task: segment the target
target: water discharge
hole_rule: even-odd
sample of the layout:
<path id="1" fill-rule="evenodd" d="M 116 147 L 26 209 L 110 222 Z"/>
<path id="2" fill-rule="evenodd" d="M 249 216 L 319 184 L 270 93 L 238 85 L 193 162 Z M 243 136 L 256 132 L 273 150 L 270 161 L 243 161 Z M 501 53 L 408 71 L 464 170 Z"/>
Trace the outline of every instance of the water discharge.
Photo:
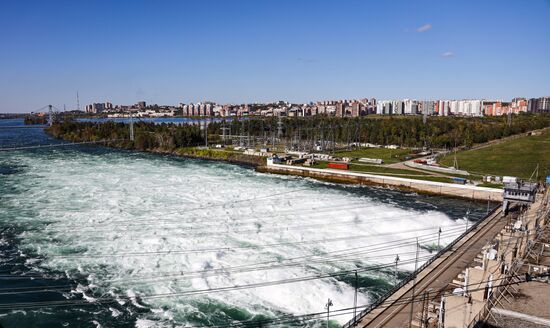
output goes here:
<path id="1" fill-rule="evenodd" d="M 397 253 L 400 257 L 399 270 L 413 270 L 417 236 L 421 243 L 420 259 L 426 260 L 437 241 L 437 229 L 442 226 L 441 245 L 448 242 L 464 231 L 466 207 L 470 207 L 473 219 L 481 215 L 481 207 L 467 202 L 374 188 L 329 184 L 306 179 L 257 173 L 251 169 L 233 165 L 104 149 L 93 145 L 78 148 L 0 153 L 0 229 L 9 228 L 4 237 L 3 275 L 9 270 L 11 275 L 40 275 L 44 285 L 72 286 L 67 290 L 25 295 L 27 301 L 43 301 L 73 299 L 83 300 L 92 306 L 40 308 L 0 312 L 0 322 L 7 327 L 16 322 L 22 328 L 38 321 L 58 326 L 62 324 L 72 327 L 171 327 L 175 325 L 226 325 L 237 321 L 322 312 L 329 297 L 333 300 L 335 310 L 353 306 L 354 292 L 353 270 L 359 270 L 359 305 L 366 305 L 394 283 L 393 262 Z M 348 312 L 333 319 L 344 324 L 352 315 Z M 1 297 L 0 307 L 10 303 Z M 347 270 L 347 275 L 329 276 Z M 311 326 L 321 325 L 320 321 L 312 321 Z M 16 287 L 6 282 L 3 288 Z M 105 299 L 118 301 L 104 304 Z"/>

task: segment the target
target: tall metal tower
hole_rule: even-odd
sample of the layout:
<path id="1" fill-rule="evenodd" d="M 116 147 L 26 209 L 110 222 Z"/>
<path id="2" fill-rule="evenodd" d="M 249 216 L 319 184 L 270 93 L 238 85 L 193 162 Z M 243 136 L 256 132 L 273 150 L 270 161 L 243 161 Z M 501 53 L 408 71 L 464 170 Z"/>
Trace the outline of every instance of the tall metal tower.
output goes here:
<path id="1" fill-rule="evenodd" d="M 222 139 L 224 146 L 226 143 L 226 132 L 231 129 L 227 127 L 226 128 L 226 123 L 224 119 L 223 124 L 221 129 L 222 131 Z"/>
<path id="2" fill-rule="evenodd" d="M 278 118 L 277 127 L 277 135 L 279 139 L 282 137 L 283 132 L 283 125 L 282 118 L 279 114 Z"/>
<path id="3" fill-rule="evenodd" d="M 208 122 L 206 119 L 204 122 L 205 141 L 205 147 L 208 147 Z"/>
<path id="4" fill-rule="evenodd" d="M 134 132 L 133 117 L 131 110 L 130 113 L 130 123 L 129 128 L 130 136 L 130 140 L 133 141 L 135 140 L 134 136 Z"/>
<path id="5" fill-rule="evenodd" d="M 53 115 L 54 115 L 53 111 L 53 107 L 52 105 L 48 105 L 48 125 L 51 126 L 53 125 L 54 118 Z"/>
<path id="6" fill-rule="evenodd" d="M 76 95 L 77 101 L 77 110 L 80 111 L 79 95 L 79 94 L 78 90 Z"/>
<path id="7" fill-rule="evenodd" d="M 244 139 L 243 141 L 244 135 L 244 120 L 241 120 L 241 129 L 239 139 L 239 146 L 242 147 L 244 146 Z"/>
<path id="8" fill-rule="evenodd" d="M 247 148 L 250 148 L 250 121 L 251 120 L 247 119 Z"/>

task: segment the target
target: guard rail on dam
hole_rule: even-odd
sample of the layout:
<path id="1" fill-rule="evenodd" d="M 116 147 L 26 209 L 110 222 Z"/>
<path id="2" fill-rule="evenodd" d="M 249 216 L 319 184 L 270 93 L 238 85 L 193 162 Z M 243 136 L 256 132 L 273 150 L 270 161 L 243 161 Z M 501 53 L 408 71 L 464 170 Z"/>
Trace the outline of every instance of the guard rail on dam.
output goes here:
<path id="1" fill-rule="evenodd" d="M 268 172 L 284 174 L 290 174 L 336 181 L 357 183 L 362 184 L 372 184 L 388 186 L 433 194 L 464 198 L 470 199 L 485 200 L 501 202 L 503 198 L 503 191 L 500 189 L 474 186 L 413 179 L 347 171 L 331 169 L 319 169 L 306 167 L 285 165 L 281 164 L 269 164 L 263 169 Z"/>
<path id="2" fill-rule="evenodd" d="M 487 316 L 491 309 L 507 291 L 507 285 L 521 282 L 520 276 L 524 273 L 550 273 L 550 267 L 543 266 L 535 254 L 542 254 L 548 241 L 544 238 L 550 237 L 550 228 L 547 224 L 550 214 L 550 188 L 544 192 L 538 192 L 536 201 L 527 207 L 518 207 L 516 211 L 502 217 L 502 206 L 499 206 L 439 252 L 402 282 L 389 291 L 343 326 L 344 328 L 357 327 L 464 327 L 473 327 Z"/>
<path id="3" fill-rule="evenodd" d="M 498 220 L 501 216 L 502 208 L 499 206 L 494 209 L 486 216 L 475 223 L 467 230 L 454 240 L 442 249 L 435 255 L 431 259 L 427 261 L 414 272 L 379 298 L 373 303 L 363 310 L 354 318 L 341 328 L 362 327 L 367 327 L 372 323 L 367 316 L 382 305 L 389 302 L 394 303 L 398 301 L 397 296 L 396 299 L 390 301 L 390 297 L 398 295 L 400 299 L 407 294 L 397 295 L 403 289 L 410 290 L 415 279 L 419 278 L 419 275 L 436 261 L 441 261 L 443 256 L 449 253 L 453 253 L 457 250 L 453 250 L 453 248 L 462 241 L 462 246 L 466 246 L 463 239 L 467 236 L 470 236 L 477 233 L 481 225 L 488 226 L 492 220 Z M 388 309 L 392 306 L 385 306 L 384 309 Z M 368 320 L 370 322 L 364 322 Z"/>

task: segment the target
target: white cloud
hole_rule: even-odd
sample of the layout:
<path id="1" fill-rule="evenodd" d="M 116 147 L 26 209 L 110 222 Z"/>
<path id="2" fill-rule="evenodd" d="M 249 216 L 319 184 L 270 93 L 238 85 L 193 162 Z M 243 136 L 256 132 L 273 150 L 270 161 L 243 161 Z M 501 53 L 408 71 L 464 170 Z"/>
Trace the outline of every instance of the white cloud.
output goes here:
<path id="1" fill-rule="evenodd" d="M 441 54 L 442 59 L 443 58 L 451 58 L 455 56 L 456 55 L 452 52 L 448 51 Z"/>
<path id="2" fill-rule="evenodd" d="M 432 27 L 432 25 L 430 24 L 425 24 L 421 26 L 416 29 L 416 32 L 420 33 L 425 32 L 431 29 Z"/>

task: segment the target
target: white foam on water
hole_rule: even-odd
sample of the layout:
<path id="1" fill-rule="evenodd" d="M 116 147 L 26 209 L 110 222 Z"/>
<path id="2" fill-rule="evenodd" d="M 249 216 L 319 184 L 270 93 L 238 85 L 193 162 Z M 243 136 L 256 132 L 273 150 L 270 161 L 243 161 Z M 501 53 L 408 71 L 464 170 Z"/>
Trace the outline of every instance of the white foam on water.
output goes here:
<path id="1" fill-rule="evenodd" d="M 74 274 L 88 275 L 89 285 L 103 287 L 102 293 L 113 294 L 122 305 L 124 295 L 136 306 L 146 305 L 152 308 L 152 313 L 138 320 L 135 327 L 155 327 L 164 320 L 185 324 L 185 314 L 196 312 L 198 303 L 218 302 L 227 306 L 245 309 L 250 313 L 276 316 L 281 313 L 300 314 L 322 312 L 328 297 L 333 300 L 335 310 L 353 306 L 354 287 L 334 278 L 317 279 L 273 286 L 163 298 L 150 298 L 146 296 L 279 281 L 336 272 L 377 263 L 392 263 L 397 253 L 403 262 L 414 258 L 414 238 L 429 233 L 434 234 L 440 226 L 447 230 L 461 225 L 440 212 L 410 210 L 382 202 L 365 195 L 332 187 L 328 184 L 290 177 L 266 175 L 233 165 L 178 160 L 113 152 L 99 156 L 82 153 L 59 156 L 52 155 L 48 160 L 22 155 L 17 160 L 27 168 L 24 175 L 17 178 L 18 185 L 24 192 L 9 198 L 10 206 L 23 206 L 34 211 L 32 215 L 22 216 L 17 220 L 32 224 L 51 222 L 48 226 L 22 234 L 23 247 L 45 258 L 41 266 Z M 302 257 L 300 265 L 267 270 L 236 272 L 234 268 L 268 262 L 262 265 L 276 265 L 280 260 Z M 357 249 L 358 255 L 332 263 L 315 256 L 335 252 L 329 259 L 348 249 Z M 226 269 L 222 275 L 196 274 L 194 279 L 177 277 L 178 273 L 209 269 Z M 410 238 L 408 244 L 397 244 L 374 252 L 380 244 L 404 239 Z M 310 241 L 358 235 L 362 238 L 325 242 L 307 243 Z M 367 294 L 360 293 L 357 304 L 364 305 L 372 301 Z M 75 253 L 107 255 L 95 257 L 61 257 Z M 413 270 L 414 263 L 401 264 L 400 269 Z M 335 317 L 341 324 L 350 319 L 350 315 Z M 88 290 L 79 286 L 89 300 L 94 301 Z M 188 252 L 196 249 L 216 249 L 209 252 Z M 445 236 L 441 243 L 449 242 L 453 237 Z M 165 276 L 161 279 L 144 279 L 152 276 Z M 114 318 L 121 314 L 111 309 Z M 141 257 L 132 253 L 150 253 Z M 145 296 L 142 301 L 135 301 L 138 296 Z M 375 270 L 368 275 L 381 275 Z M 422 249 L 421 256 L 430 254 Z M 245 248 L 248 244 L 259 248 Z M 261 245 L 280 244 L 267 247 Z"/>

